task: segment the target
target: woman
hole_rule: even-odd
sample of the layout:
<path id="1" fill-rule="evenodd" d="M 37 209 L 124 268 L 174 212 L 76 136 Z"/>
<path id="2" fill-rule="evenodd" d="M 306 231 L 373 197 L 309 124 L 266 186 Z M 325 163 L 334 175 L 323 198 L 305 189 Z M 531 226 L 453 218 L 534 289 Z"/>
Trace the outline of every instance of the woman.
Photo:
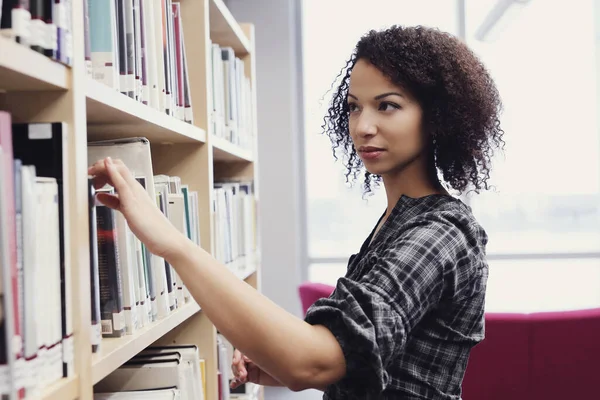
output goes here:
<path id="1" fill-rule="evenodd" d="M 460 399 L 462 381 L 471 348 L 484 338 L 484 301 L 488 269 L 485 257 L 486 235 L 467 206 L 447 192 L 487 189 L 493 148 L 503 144 L 498 118 L 501 100 L 486 69 L 463 43 L 448 34 L 422 27 L 407 28 L 395 26 L 383 31 L 371 31 L 361 39 L 348 63 L 323 125 L 335 148 L 341 147 L 347 156 L 347 176 L 357 177 L 364 166 L 366 192 L 370 191 L 373 184 L 383 180 L 388 206 L 359 252 L 350 258 L 347 274 L 339 279 L 332 295 L 313 304 L 304 320 L 293 316 L 226 271 L 217 261 L 182 235 L 163 216 L 123 164 L 106 158 L 89 169 L 99 187 L 108 182 L 116 187 L 121 196 L 99 195 L 101 201 L 124 214 L 133 231 L 150 249 L 173 265 L 207 316 L 236 348 L 232 366 L 236 379 L 233 386 L 249 381 L 265 385 L 284 385 L 295 391 L 313 387 L 325 391 L 324 399 Z"/>

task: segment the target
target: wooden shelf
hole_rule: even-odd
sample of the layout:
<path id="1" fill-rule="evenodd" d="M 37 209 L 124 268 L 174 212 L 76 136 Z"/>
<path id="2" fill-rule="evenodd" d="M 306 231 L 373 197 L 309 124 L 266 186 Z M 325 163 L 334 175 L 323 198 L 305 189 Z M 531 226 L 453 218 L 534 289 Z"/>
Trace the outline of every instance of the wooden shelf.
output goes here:
<path id="1" fill-rule="evenodd" d="M 210 6 L 209 12 L 210 22 L 210 37 L 212 42 L 218 44 L 223 47 L 232 47 L 235 53 L 238 57 L 250 53 L 250 42 L 222 0 L 209 0 Z"/>
<path id="2" fill-rule="evenodd" d="M 27 47 L 5 37 L 0 36 L 0 91 L 47 91 L 64 90 L 68 88 L 68 85 L 70 73 L 69 68 Z"/>
<path id="3" fill-rule="evenodd" d="M 92 355 L 92 383 L 95 384 L 101 380 L 134 356 L 200 310 L 200 308 L 197 303 L 193 302 L 185 305 L 165 318 L 150 325 L 136 332 L 132 335 L 127 335 L 120 338 L 102 338 L 100 351 Z"/>
<path id="4" fill-rule="evenodd" d="M 161 112 L 126 96 L 95 80 L 88 78 L 86 88 L 87 102 L 88 140 L 111 139 L 141 135 L 148 138 L 151 143 L 197 143 L 206 141 L 206 134 L 204 130 Z"/>
<path id="5" fill-rule="evenodd" d="M 253 161 L 252 152 L 249 150 L 240 147 L 222 138 L 212 135 L 210 139 L 213 149 L 213 157 L 215 161 L 242 161 L 251 162 Z"/>
<path id="6" fill-rule="evenodd" d="M 79 379 L 77 375 L 69 378 L 63 378 L 52 384 L 42 391 L 38 396 L 32 397 L 27 397 L 27 400 L 76 400 L 79 396 Z"/>

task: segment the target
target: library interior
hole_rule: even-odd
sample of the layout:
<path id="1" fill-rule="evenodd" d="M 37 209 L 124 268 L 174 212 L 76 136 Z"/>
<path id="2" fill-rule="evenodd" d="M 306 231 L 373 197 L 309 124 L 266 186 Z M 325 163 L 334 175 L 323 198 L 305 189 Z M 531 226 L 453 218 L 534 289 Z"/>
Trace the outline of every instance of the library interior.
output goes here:
<path id="1" fill-rule="evenodd" d="M 537 400 L 596 399 L 600 326 L 600 0 L 14 0 L 0 0 L 0 400 L 305 400 L 328 399 Z"/>

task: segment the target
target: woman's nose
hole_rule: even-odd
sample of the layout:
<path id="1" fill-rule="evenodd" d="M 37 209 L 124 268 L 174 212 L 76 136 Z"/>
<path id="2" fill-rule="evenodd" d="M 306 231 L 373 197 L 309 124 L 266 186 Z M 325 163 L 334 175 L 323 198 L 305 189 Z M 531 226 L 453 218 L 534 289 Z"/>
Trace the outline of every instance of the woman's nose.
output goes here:
<path id="1" fill-rule="evenodd" d="M 363 110 L 359 116 L 356 127 L 356 133 L 360 136 L 364 137 L 365 136 L 375 135 L 377 132 L 377 126 L 375 117 L 369 111 Z"/>

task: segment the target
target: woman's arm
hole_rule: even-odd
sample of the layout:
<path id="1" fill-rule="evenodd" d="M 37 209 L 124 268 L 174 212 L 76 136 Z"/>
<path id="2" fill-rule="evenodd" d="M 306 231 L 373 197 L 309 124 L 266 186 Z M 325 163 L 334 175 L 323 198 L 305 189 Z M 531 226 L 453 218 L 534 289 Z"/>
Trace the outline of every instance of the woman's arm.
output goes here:
<path id="1" fill-rule="evenodd" d="M 343 375 L 345 367 L 343 354 L 335 337 L 324 327 L 311 325 L 287 312 L 237 277 L 202 249 L 182 236 L 178 242 L 178 246 L 166 256 L 166 260 L 173 265 L 191 293 L 208 317 L 225 337 L 258 365 L 262 369 L 294 391 L 312 387 L 320 387 L 334 382 Z"/>
<path id="2" fill-rule="evenodd" d="M 99 200 L 108 206 L 121 212 L 125 217 L 133 233 L 154 253 L 164 258 L 175 268 L 193 297 L 216 327 L 231 343 L 267 373 L 292 390 L 301 390 L 307 388 L 322 388 L 341 379 L 345 373 L 345 359 L 339 343 L 330 331 L 322 326 L 309 324 L 289 313 L 237 277 L 219 262 L 173 227 L 156 206 L 123 163 L 109 158 L 98 162 L 90 168 L 88 173 L 94 176 L 96 188 L 108 183 L 115 187 L 118 196 L 105 194 L 99 195 Z"/>

